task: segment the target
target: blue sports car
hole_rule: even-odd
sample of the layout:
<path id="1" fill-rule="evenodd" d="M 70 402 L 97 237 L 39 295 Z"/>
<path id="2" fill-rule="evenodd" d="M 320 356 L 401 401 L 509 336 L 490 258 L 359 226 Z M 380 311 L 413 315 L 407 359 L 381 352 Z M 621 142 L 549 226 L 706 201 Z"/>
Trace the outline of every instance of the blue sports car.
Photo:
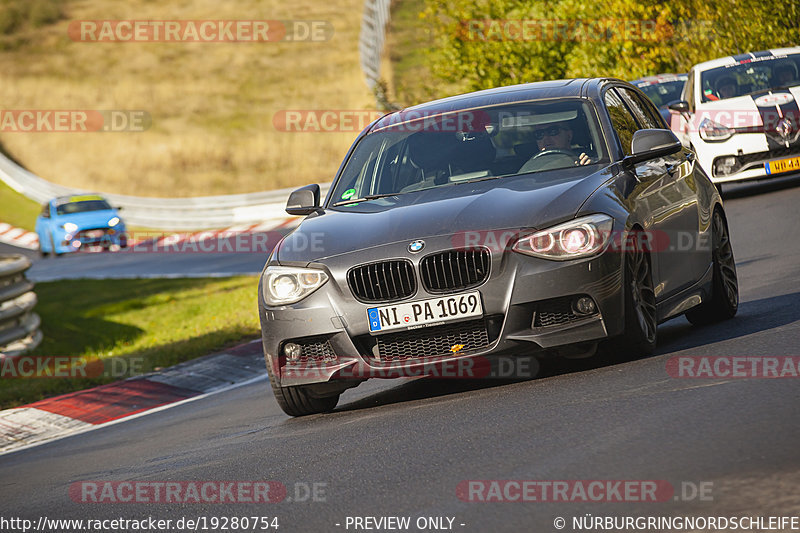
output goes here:
<path id="1" fill-rule="evenodd" d="M 51 253 L 55 255 L 83 250 L 116 250 L 127 247 L 127 237 L 125 225 L 118 213 L 118 208 L 113 207 L 101 196 L 95 194 L 67 196 L 55 198 L 46 203 L 37 219 L 35 228 L 39 239 L 39 249 L 42 256 Z"/>

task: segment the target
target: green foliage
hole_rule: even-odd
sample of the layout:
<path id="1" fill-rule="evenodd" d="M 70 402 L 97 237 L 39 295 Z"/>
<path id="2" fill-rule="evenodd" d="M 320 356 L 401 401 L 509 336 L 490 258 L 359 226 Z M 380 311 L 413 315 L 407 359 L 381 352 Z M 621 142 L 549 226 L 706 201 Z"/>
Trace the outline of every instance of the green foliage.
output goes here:
<path id="1" fill-rule="evenodd" d="M 435 76 L 466 91 L 541 80 L 589 76 L 610 76 L 628 79 L 666 72 L 685 72 L 695 63 L 736 53 L 800 44 L 800 6 L 793 1 L 767 5 L 757 0 L 722 0 L 714 3 L 698 0 L 607 0 L 592 4 L 581 0 L 548 0 L 531 3 L 523 0 L 427 0 L 423 18 L 432 29 L 436 46 L 427 53 L 428 65 Z"/>

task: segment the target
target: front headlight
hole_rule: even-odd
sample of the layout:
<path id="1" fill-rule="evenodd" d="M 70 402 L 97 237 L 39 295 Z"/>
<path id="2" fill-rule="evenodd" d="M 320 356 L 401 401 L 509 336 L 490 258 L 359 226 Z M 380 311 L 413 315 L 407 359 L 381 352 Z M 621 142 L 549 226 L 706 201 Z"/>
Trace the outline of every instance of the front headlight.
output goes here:
<path id="1" fill-rule="evenodd" d="M 708 118 L 704 118 L 699 125 L 699 135 L 703 140 L 713 142 L 726 140 L 732 136 L 734 132 L 734 130 L 713 121 Z"/>
<path id="2" fill-rule="evenodd" d="M 120 218 L 115 216 L 108 220 L 108 225 L 109 227 L 113 227 L 120 223 Z"/>
<path id="3" fill-rule="evenodd" d="M 271 306 L 279 306 L 297 302 L 311 294 L 328 280 L 328 275 L 323 271 L 316 269 L 278 266 L 269 266 L 262 277 L 262 288 L 266 303 Z"/>
<path id="4" fill-rule="evenodd" d="M 609 240 L 613 226 L 613 220 L 610 216 L 602 214 L 596 214 L 577 219 L 557 226 L 522 237 L 514 245 L 512 249 L 517 252 L 536 257 L 554 260 L 569 260 L 592 255 L 602 251 Z"/>
<path id="5" fill-rule="evenodd" d="M 76 232 L 78 228 L 76 224 L 69 222 L 66 223 L 62 225 L 62 227 L 66 232 L 72 234 Z"/>

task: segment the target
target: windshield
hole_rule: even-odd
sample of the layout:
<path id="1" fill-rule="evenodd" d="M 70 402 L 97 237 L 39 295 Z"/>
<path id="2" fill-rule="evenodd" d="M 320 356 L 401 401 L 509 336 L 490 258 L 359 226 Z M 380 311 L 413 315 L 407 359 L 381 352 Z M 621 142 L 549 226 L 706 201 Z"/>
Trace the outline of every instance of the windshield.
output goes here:
<path id="1" fill-rule="evenodd" d="M 707 70 L 701 73 L 701 93 L 703 102 L 721 100 L 773 89 L 800 85 L 800 53 L 781 56 L 767 56 L 744 61 L 734 65 Z"/>
<path id="2" fill-rule="evenodd" d="M 687 76 L 672 81 L 658 82 L 644 82 L 635 84 L 658 107 L 664 107 L 673 102 L 681 100 L 681 95 Z"/>
<path id="3" fill-rule="evenodd" d="M 349 203 L 372 196 L 399 194 L 514 175 L 607 162 L 602 135 L 591 104 L 585 99 L 572 98 L 521 103 L 446 113 L 404 111 L 389 117 L 388 121 L 362 139 L 351 156 L 331 196 L 333 205 Z"/>
<path id="4" fill-rule="evenodd" d="M 74 201 L 57 206 L 56 210 L 58 215 L 70 214 L 111 209 L 110 205 L 105 200 L 89 200 L 87 201 Z"/>

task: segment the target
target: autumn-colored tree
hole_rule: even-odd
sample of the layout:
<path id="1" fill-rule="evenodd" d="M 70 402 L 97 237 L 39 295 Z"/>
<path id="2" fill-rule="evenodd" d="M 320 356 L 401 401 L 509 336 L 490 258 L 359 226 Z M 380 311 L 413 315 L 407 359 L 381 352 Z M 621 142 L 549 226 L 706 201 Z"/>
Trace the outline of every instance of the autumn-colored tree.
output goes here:
<path id="1" fill-rule="evenodd" d="M 657 0 L 602 0 L 595 4 L 582 0 L 547 0 L 535 2 L 516 0 L 429 0 L 423 18 L 430 26 L 434 39 L 434 46 L 427 55 L 430 70 L 439 79 L 466 91 L 541 80 L 589 76 L 610 76 L 628 79 L 666 72 L 686 72 L 693 64 L 726 55 L 800 44 L 800 3 L 788 1 L 766 4 L 756 0 L 676 0 L 668 2 Z"/>

